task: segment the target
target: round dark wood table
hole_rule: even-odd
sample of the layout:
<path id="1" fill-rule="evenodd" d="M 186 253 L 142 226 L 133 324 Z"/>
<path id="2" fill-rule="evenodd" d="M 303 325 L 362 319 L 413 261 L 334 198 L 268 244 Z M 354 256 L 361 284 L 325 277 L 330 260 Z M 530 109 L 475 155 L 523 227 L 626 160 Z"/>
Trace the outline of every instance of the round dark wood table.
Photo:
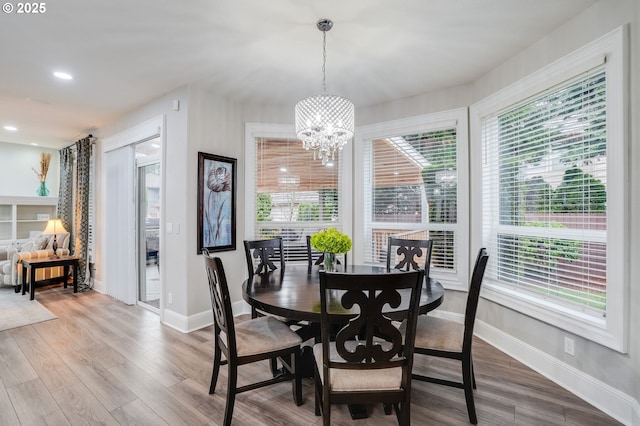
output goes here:
<path id="1" fill-rule="evenodd" d="M 243 299 L 258 310 L 289 319 L 308 321 L 314 323 L 320 323 L 319 267 L 314 267 L 309 273 L 306 266 L 300 265 L 287 266 L 284 270 L 277 270 L 264 274 L 254 276 L 243 283 Z M 420 313 L 426 313 L 438 307 L 444 300 L 444 289 L 440 282 L 432 278 L 427 278 L 424 283 L 420 303 Z M 398 271 L 387 272 L 386 267 L 349 265 L 345 267 L 339 267 L 338 272 L 344 272 L 354 274 L 374 274 L 393 273 Z M 344 310 L 336 303 L 334 311 L 330 306 L 330 314 L 344 315 L 346 321 L 357 312 L 357 304 L 354 311 Z M 409 292 L 405 291 L 407 297 L 403 299 L 401 305 L 394 309 L 389 308 L 389 316 L 393 317 L 393 311 L 401 311 L 408 307 Z M 337 293 L 336 298 L 341 296 Z"/>

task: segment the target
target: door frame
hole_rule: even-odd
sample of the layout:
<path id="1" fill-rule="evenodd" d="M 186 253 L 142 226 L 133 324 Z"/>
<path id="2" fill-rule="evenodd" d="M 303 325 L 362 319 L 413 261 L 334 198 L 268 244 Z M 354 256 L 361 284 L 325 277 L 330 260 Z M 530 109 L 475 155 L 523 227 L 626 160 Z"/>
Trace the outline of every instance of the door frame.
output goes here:
<path id="1" fill-rule="evenodd" d="M 160 149 L 160 179 L 161 183 L 160 194 L 160 219 L 159 223 L 160 233 L 159 245 L 160 251 L 159 259 L 160 265 L 160 287 L 161 291 L 159 315 L 160 321 L 164 321 L 165 309 L 165 285 L 164 280 L 166 263 L 164 259 L 165 211 L 165 189 L 166 177 L 164 172 L 166 161 L 165 157 L 166 147 L 166 116 L 162 114 L 125 130 L 112 136 L 103 139 L 102 150 L 102 155 L 110 151 L 123 147 L 136 144 L 159 137 Z M 129 304 L 135 304 L 137 299 L 137 287 L 138 281 L 136 268 L 127 267 L 127 294 L 134 294 L 133 300 L 123 301 Z M 136 263 L 137 249 L 137 238 L 127 238 L 126 247 L 119 247 L 119 250 L 124 250 L 128 259 Z M 110 271 L 123 267 L 120 265 L 111 265 L 107 264 L 108 257 L 102 255 L 105 285 L 104 291 L 109 294 Z M 107 252 L 106 241 L 109 234 L 103 219 L 100 227 L 101 241 L 101 250 L 103 254 Z M 103 191 L 100 198 L 102 217 L 106 217 L 106 195 Z M 135 209 L 135 196 L 124 201 Z M 102 166 L 101 178 L 103 182 L 107 182 L 106 169 Z M 134 160 L 134 180 L 137 180 L 137 165 Z M 136 182 L 131 183 L 132 192 L 135 188 Z"/>

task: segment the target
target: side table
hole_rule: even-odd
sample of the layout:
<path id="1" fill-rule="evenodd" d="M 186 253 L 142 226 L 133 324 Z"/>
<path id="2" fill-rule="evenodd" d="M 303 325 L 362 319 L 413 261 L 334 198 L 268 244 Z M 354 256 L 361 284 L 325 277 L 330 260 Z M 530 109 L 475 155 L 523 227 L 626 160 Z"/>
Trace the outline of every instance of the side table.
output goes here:
<path id="1" fill-rule="evenodd" d="M 28 267 L 30 270 L 30 278 L 29 282 L 30 292 L 30 300 L 34 300 L 35 296 L 35 289 L 39 284 L 35 280 L 36 274 L 36 270 L 40 268 L 57 267 L 63 266 L 64 270 L 63 279 L 64 288 L 67 288 L 67 283 L 69 275 L 69 266 L 73 266 L 73 283 L 74 293 L 77 293 L 77 275 L 79 256 L 59 256 L 61 257 L 54 258 L 34 259 L 22 260 L 22 295 L 26 294 L 27 286 L 26 275 Z M 48 285 L 50 280 L 45 280 L 45 282 L 41 281 L 40 285 Z"/>

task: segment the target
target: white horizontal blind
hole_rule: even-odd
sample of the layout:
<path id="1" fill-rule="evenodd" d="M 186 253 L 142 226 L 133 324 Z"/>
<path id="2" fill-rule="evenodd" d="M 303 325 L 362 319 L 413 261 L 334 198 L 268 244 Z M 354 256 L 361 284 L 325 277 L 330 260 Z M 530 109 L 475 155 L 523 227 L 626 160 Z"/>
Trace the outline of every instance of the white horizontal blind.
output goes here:
<path id="1" fill-rule="evenodd" d="M 300 141 L 295 139 L 282 139 L 256 138 L 256 157 L 255 168 L 256 183 L 256 212 L 255 233 L 256 239 L 264 239 L 279 236 L 283 238 L 285 261 L 306 261 L 306 236 L 311 235 L 319 230 L 331 227 L 342 229 L 342 199 L 340 191 L 340 170 L 341 152 L 336 153 L 336 160 L 323 166 L 320 160 L 314 160 L 312 152 L 304 150 Z"/>
<path id="2" fill-rule="evenodd" d="M 607 197 L 607 169 L 606 82 L 604 66 L 591 71 L 483 120 L 483 240 L 494 259 L 486 273 L 488 277 L 509 288 L 572 306 L 596 316 L 603 315 L 606 307 Z"/>
<path id="3" fill-rule="evenodd" d="M 456 124 L 438 129 L 426 129 L 422 132 L 369 140 L 364 148 L 365 163 L 364 174 L 367 184 L 364 199 L 366 223 L 365 228 L 364 257 L 366 263 L 385 263 L 388 237 L 392 235 L 400 238 L 433 240 L 431 266 L 432 270 L 456 272 L 457 197 L 458 189 Z"/>

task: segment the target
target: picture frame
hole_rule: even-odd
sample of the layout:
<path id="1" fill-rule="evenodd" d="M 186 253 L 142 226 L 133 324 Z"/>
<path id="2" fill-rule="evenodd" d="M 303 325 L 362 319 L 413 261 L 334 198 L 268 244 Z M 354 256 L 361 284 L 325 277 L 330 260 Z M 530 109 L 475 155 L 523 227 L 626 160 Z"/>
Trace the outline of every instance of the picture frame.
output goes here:
<path id="1" fill-rule="evenodd" d="M 236 188 L 237 174 L 236 169 L 237 159 L 202 152 L 198 152 L 198 171 L 197 224 L 197 253 L 200 254 L 205 247 L 210 252 L 228 251 L 236 249 Z"/>

